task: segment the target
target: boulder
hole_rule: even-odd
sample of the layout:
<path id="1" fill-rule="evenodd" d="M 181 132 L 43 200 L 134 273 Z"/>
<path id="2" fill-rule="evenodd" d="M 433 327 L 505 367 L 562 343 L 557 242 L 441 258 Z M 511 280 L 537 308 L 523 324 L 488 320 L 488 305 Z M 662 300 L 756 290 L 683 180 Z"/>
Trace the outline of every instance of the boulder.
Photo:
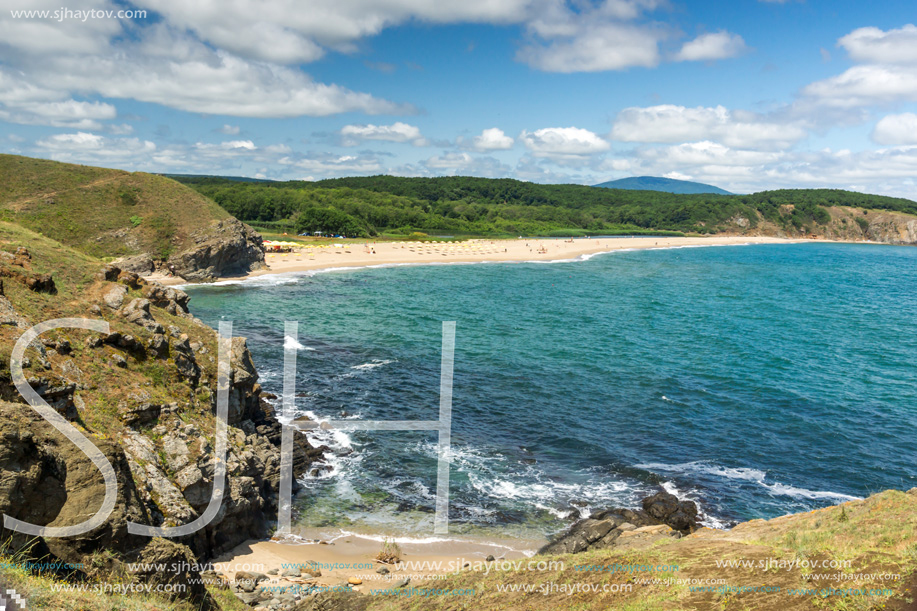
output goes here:
<path id="1" fill-rule="evenodd" d="M 674 529 L 687 534 L 695 531 L 699 526 L 697 505 L 692 501 L 681 501 L 674 495 L 666 491 L 662 491 L 643 500 L 642 505 L 645 511 L 661 522 L 670 526 Z"/>
<path id="2" fill-rule="evenodd" d="M 132 272 L 139 275 L 144 275 L 152 273 L 155 267 L 152 257 L 147 253 L 143 253 L 135 256 L 119 259 L 116 263 L 122 270 Z"/>
<path id="3" fill-rule="evenodd" d="M 577 522 L 566 531 L 557 536 L 539 550 L 538 554 L 554 554 L 579 553 L 589 550 L 623 547 L 636 548 L 665 537 L 676 537 L 692 532 L 698 528 L 696 504 L 691 501 L 682 501 L 669 493 L 663 491 L 642 500 L 643 510 L 634 510 L 625 508 L 597 511 L 585 519 Z M 632 533 L 639 533 L 638 538 L 632 538 Z"/>
<path id="4" fill-rule="evenodd" d="M 128 290 L 126 286 L 118 284 L 113 284 L 103 292 L 102 297 L 103 304 L 112 309 L 116 310 L 122 307 L 127 290 Z"/>

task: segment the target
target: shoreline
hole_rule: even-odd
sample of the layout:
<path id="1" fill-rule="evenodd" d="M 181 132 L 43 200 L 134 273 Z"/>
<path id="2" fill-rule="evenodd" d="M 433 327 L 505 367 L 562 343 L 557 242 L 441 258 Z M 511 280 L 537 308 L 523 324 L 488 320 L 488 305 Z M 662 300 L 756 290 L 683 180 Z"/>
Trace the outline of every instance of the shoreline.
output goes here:
<path id="1" fill-rule="evenodd" d="M 484 263 L 551 263 L 581 261 L 600 254 L 624 251 L 694 247 L 764 244 L 789 244 L 837 241 L 755 236 L 670 237 L 658 236 L 636 237 L 578 238 L 525 238 L 497 240 L 480 239 L 461 242 L 381 242 L 345 243 L 339 246 L 302 246 L 298 252 L 265 254 L 267 268 L 236 276 L 224 276 L 212 283 L 192 283 L 180 278 L 154 274 L 148 277 L 165 285 L 177 286 L 240 283 L 262 277 L 323 271 L 407 265 L 430 265 Z"/>
<path id="2" fill-rule="evenodd" d="M 231 581 L 241 571 L 269 574 L 268 587 L 284 586 L 293 588 L 307 586 L 331 587 L 340 586 L 355 578 L 363 582 L 350 585 L 355 590 L 368 587 L 385 588 L 402 579 L 408 579 L 413 583 L 446 575 L 468 568 L 488 570 L 485 564 L 495 562 L 527 562 L 548 540 L 486 539 L 475 536 L 449 536 L 412 540 L 398 539 L 401 552 L 399 564 L 383 563 L 375 559 L 383 546 L 378 537 L 343 531 L 329 538 L 328 533 L 319 529 L 303 529 L 295 536 L 276 536 L 269 540 L 249 540 L 216 558 L 210 563 L 215 571 Z M 284 573 L 291 570 L 306 573 L 311 568 L 319 568 L 320 575 L 305 579 Z M 377 572 L 382 566 L 389 572 L 384 574 Z"/>
<path id="3" fill-rule="evenodd" d="M 283 571 L 317 562 L 323 575 L 310 582 L 323 587 L 339 585 L 351 578 L 361 579 L 364 587 L 383 587 L 393 581 L 409 576 L 416 580 L 450 572 L 433 569 L 433 565 L 460 568 L 467 563 L 483 562 L 489 555 L 498 560 L 524 560 L 548 542 L 516 539 L 483 539 L 479 537 L 458 535 L 434 541 L 409 541 L 401 543 L 403 561 L 416 568 L 399 570 L 373 560 L 382 547 L 376 537 L 355 533 L 329 534 L 318 529 L 307 529 L 292 537 L 247 541 L 212 561 L 215 569 L 230 579 L 242 570 L 265 573 L 275 570 L 279 573 L 270 576 L 270 585 L 296 586 L 305 583 L 294 577 L 284 578 Z M 416 243 L 392 242 L 368 243 L 368 253 L 363 244 L 349 244 L 342 248 L 304 248 L 298 253 L 268 255 L 266 260 L 271 267 L 240 276 L 222 278 L 215 284 L 248 282 L 257 278 L 309 272 L 409 265 L 435 265 L 489 263 L 547 263 L 581 261 L 599 254 L 636 250 L 759 244 L 782 244 L 810 242 L 814 240 L 732 236 L 696 238 L 650 236 L 626 238 L 480 240 L 463 246 L 446 243 L 420 245 Z M 383 576 L 375 571 L 384 565 L 392 572 Z M 185 284 L 180 280 L 167 278 L 169 284 Z"/>

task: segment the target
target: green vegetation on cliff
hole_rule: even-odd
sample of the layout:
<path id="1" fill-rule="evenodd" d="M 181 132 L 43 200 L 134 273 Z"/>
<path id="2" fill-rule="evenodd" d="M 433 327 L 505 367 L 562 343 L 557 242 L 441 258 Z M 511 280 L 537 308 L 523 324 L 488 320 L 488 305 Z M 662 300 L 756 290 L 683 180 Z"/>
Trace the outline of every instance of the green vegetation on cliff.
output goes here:
<path id="1" fill-rule="evenodd" d="M 668 231 L 710 234 L 726 231 L 747 232 L 767 223 L 769 232 L 811 233 L 831 220 L 827 208 L 840 206 L 917 214 L 917 201 L 829 189 L 787 190 L 767 191 L 749 195 L 675 194 L 665 192 L 603 189 L 579 185 L 544 185 L 513 180 L 464 177 L 413 178 L 376 176 L 310 181 L 247 183 L 213 177 L 176 177 L 211 198 L 231 214 L 246 222 L 286 230 L 336 231 L 343 226 L 353 235 L 397 234 L 406 236 L 415 231 L 437 234 L 516 235 L 579 235 Z M 326 226 L 314 221 L 319 209 L 330 218 L 329 208 L 344 213 Z"/>

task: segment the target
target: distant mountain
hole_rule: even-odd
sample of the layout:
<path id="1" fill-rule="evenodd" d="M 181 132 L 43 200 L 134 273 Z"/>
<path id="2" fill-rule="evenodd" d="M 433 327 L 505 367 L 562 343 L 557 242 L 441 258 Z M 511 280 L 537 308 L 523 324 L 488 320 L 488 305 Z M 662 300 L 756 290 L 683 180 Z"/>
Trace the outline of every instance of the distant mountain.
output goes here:
<path id="1" fill-rule="evenodd" d="M 662 177 L 642 176 L 640 177 L 630 177 L 594 185 L 596 187 L 633 190 L 646 190 L 659 191 L 680 194 L 690 194 L 711 193 L 725 195 L 731 195 L 731 193 L 714 186 L 696 182 L 672 179 Z"/>

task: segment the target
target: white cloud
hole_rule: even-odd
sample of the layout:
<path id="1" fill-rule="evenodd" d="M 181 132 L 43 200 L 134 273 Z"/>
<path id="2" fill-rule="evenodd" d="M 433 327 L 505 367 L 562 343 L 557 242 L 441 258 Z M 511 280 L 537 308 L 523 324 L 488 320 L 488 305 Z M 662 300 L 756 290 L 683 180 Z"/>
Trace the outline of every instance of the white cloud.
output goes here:
<path id="1" fill-rule="evenodd" d="M 481 151 L 504 150 L 511 149 L 514 143 L 514 138 L 507 136 L 500 128 L 489 128 L 483 130 L 481 134 L 473 138 L 473 145 L 475 149 Z"/>
<path id="2" fill-rule="evenodd" d="M 355 146 L 366 140 L 375 140 L 401 143 L 410 142 L 416 146 L 423 146 L 427 144 L 418 127 L 401 122 L 397 122 L 391 125 L 346 125 L 340 131 L 343 146 Z"/>
<path id="3" fill-rule="evenodd" d="M 422 162 L 424 166 L 432 170 L 451 175 L 457 174 L 487 177 L 504 177 L 510 170 L 509 166 L 503 164 L 493 157 L 483 157 L 473 156 L 464 152 L 452 152 L 430 158 Z"/>
<path id="4" fill-rule="evenodd" d="M 646 160 L 652 160 L 672 171 L 673 166 L 681 168 L 693 166 L 753 166 L 776 162 L 784 158 L 785 153 L 777 152 L 769 152 L 735 149 L 721 144 L 709 141 L 700 141 L 665 147 L 644 149 L 639 152 L 639 156 Z"/>
<path id="5" fill-rule="evenodd" d="M 879 144 L 888 145 L 917 144 L 917 114 L 911 113 L 903 113 L 884 116 L 876 125 L 871 136 L 872 140 Z"/>
<path id="6" fill-rule="evenodd" d="M 228 124 L 224 124 L 222 127 L 216 130 L 218 132 L 227 135 L 238 135 L 240 132 L 240 127 Z"/>
<path id="7" fill-rule="evenodd" d="M 87 132 L 75 132 L 77 133 L 56 134 L 35 142 L 38 150 L 59 161 L 109 165 L 116 164 L 121 167 L 128 167 L 138 162 L 146 161 L 158 149 L 153 142 L 132 138 L 110 138 Z"/>
<path id="8" fill-rule="evenodd" d="M 122 124 L 118 125 L 112 124 L 106 125 L 106 130 L 111 134 L 120 136 L 132 134 L 134 130 L 133 126 L 129 124 Z"/>
<path id="9" fill-rule="evenodd" d="M 861 106 L 886 105 L 902 101 L 917 101 L 917 68 L 876 65 L 862 65 L 853 67 L 839 75 L 812 83 L 804 88 L 802 93 L 824 105 L 839 108 L 852 108 Z"/>
<path id="10" fill-rule="evenodd" d="M 839 39 L 838 45 L 846 49 L 853 60 L 859 64 L 836 76 L 811 83 L 802 90 L 803 95 L 820 105 L 837 109 L 849 109 L 872 106 L 887 106 L 904 101 L 917 101 L 917 27 L 909 23 L 901 28 L 886 31 L 873 27 L 860 28 Z"/>
<path id="11" fill-rule="evenodd" d="M 572 157 L 582 157 L 606 151 L 610 148 L 610 144 L 599 136 L 589 130 L 573 127 L 565 128 L 543 128 L 530 133 L 524 130 L 520 137 L 526 147 L 537 157 L 567 158 Z"/>
<path id="12" fill-rule="evenodd" d="M 707 33 L 685 43 L 675 57 L 676 61 L 703 61 L 724 59 L 738 56 L 748 50 L 741 36 L 724 31 L 713 33 Z"/>
<path id="13" fill-rule="evenodd" d="M 693 176 L 674 171 L 663 174 L 663 177 L 675 180 L 683 180 L 688 181 L 693 180 Z"/>
<path id="14" fill-rule="evenodd" d="M 565 73 L 619 70 L 631 67 L 653 67 L 659 63 L 658 43 L 662 36 L 659 30 L 630 24 L 608 23 L 585 23 L 572 30 L 570 34 L 563 33 L 552 37 L 549 43 L 533 43 L 521 48 L 517 55 L 518 60 L 544 71 Z"/>
<path id="15" fill-rule="evenodd" d="M 147 0 L 143 5 L 157 11 L 173 24 L 193 31 L 205 41 L 247 58 L 285 64 L 292 64 L 312 61 L 322 56 L 327 48 L 346 51 L 352 50 L 357 40 L 377 34 L 385 28 L 405 23 L 413 19 L 433 23 L 520 23 L 526 18 L 535 2 L 530 0 L 391 0 L 382 3 L 375 0 L 310 0 L 307 8 L 295 0 L 279 0 L 268 4 L 258 0 L 237 0 L 230 3 L 208 2 L 189 2 L 185 0 Z M 246 23 L 246 28 L 238 28 L 239 23 Z"/>
<path id="16" fill-rule="evenodd" d="M 292 153 L 292 149 L 288 146 L 284 144 L 276 144 L 267 146 L 263 149 L 266 153 L 275 154 L 284 154 L 284 155 Z"/>
<path id="17" fill-rule="evenodd" d="M 868 27 L 860 28 L 839 39 L 838 45 L 846 49 L 853 60 L 862 63 L 895 64 L 904 64 L 917 65 L 917 28 L 912 24 L 907 24 L 901 28 L 884 31 L 875 27 Z"/>
<path id="18" fill-rule="evenodd" d="M 379 158 L 371 154 L 345 155 L 336 155 L 329 153 L 310 153 L 305 155 L 284 157 L 279 160 L 280 164 L 304 170 L 314 177 L 321 178 L 341 176 L 378 174 L 384 171 L 384 167 Z"/>
<path id="19" fill-rule="evenodd" d="M 689 108 L 675 105 L 659 105 L 650 107 L 633 107 L 622 110 L 616 118 L 610 137 L 614 140 L 629 142 L 677 143 L 688 141 L 711 140 L 733 147 L 777 149 L 789 147 L 806 136 L 806 130 L 797 122 L 770 120 L 757 114 L 740 111 L 731 111 L 722 106 Z"/>
<path id="20" fill-rule="evenodd" d="M 49 103 L 64 101 L 72 92 L 118 99 L 133 99 L 197 113 L 258 117 L 322 116 L 355 111 L 371 114 L 412 112 L 411 108 L 331 84 L 317 83 L 300 70 L 261 61 L 250 61 L 219 48 L 215 49 L 165 23 L 141 28 L 124 38 L 112 37 L 104 47 L 83 53 L 78 47 L 66 53 L 50 52 L 43 54 L 33 49 L 26 52 L 21 48 L 3 59 L 21 76 L 13 77 L 12 72 L 0 71 L 0 95 L 7 106 L 16 101 Z"/>
<path id="21" fill-rule="evenodd" d="M 10 122 L 23 124 L 46 125 L 57 127 L 67 127 L 88 130 L 101 128 L 99 121 L 114 119 L 117 115 L 116 108 L 108 103 L 79 101 L 67 98 L 64 92 L 57 91 L 28 82 L 20 75 L 15 75 L 0 68 L 0 119 Z"/>

